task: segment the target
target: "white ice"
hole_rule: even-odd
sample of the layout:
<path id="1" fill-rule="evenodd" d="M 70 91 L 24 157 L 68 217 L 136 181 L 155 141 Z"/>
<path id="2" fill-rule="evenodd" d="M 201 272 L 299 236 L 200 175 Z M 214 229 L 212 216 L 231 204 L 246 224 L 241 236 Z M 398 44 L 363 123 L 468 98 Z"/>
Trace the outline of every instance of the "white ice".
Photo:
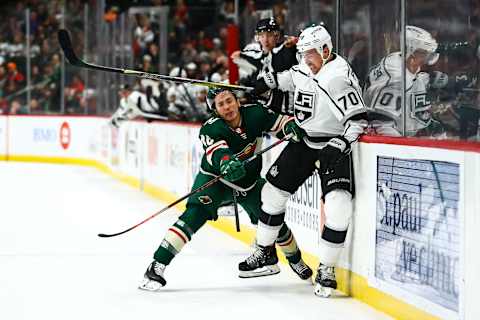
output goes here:
<path id="1" fill-rule="evenodd" d="M 164 204 L 92 168 L 73 166 L 30 163 L 0 162 L 0 320 L 33 319 L 130 319 L 291 319 L 390 319 L 387 316 L 356 300 L 345 297 L 323 299 L 313 296 L 313 285 L 300 281 L 284 264 L 279 275 L 253 279 L 240 279 L 237 275 L 237 264 L 249 254 L 250 248 L 241 242 L 207 225 L 203 227 L 166 270 L 167 286 L 160 292 L 145 292 L 137 289 L 143 274 L 166 230 L 175 220 L 179 213 L 173 210 L 124 235 L 115 238 L 103 239 L 96 236 L 100 232 L 116 232 L 132 225 L 161 209 Z"/>

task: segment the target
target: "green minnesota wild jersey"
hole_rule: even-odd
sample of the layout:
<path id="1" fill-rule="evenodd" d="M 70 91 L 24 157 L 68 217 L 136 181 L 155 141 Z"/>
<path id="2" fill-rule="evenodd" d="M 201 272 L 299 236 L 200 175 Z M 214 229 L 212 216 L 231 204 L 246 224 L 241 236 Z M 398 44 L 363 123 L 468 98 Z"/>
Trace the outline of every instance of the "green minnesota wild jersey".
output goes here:
<path id="1" fill-rule="evenodd" d="M 254 104 L 250 105 L 244 105 L 239 108 L 241 116 L 241 123 L 239 128 L 231 128 L 222 118 L 215 116 L 207 120 L 202 126 L 200 130 L 199 137 L 203 145 L 205 152 L 203 156 L 200 171 L 205 174 L 212 174 L 219 175 L 220 161 L 224 155 L 237 156 L 241 159 L 246 159 L 252 156 L 256 150 L 261 148 L 262 137 L 263 133 L 270 133 L 275 134 L 281 130 L 289 117 L 276 114 L 260 105 Z M 261 156 L 246 165 L 246 170 L 247 174 L 241 179 L 233 183 L 241 188 L 247 188 L 253 185 L 259 177 L 262 167 L 262 163 Z"/>

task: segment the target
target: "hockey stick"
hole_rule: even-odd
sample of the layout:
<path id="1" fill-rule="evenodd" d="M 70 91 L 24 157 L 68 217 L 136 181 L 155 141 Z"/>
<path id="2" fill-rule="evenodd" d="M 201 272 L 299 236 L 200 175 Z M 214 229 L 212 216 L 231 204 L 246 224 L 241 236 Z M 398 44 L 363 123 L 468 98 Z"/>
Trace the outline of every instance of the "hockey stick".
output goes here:
<path id="1" fill-rule="evenodd" d="M 120 232 L 109 234 L 100 233 L 98 236 L 104 238 L 110 237 L 114 237 L 128 232 L 134 229 L 164 212 L 196 193 L 200 192 L 206 189 L 220 180 L 224 175 L 217 176 L 203 185 L 199 187 L 187 194 L 178 199 L 159 211 L 133 226 L 126 229 Z M 242 162 L 246 164 L 256 159 L 257 157 L 275 147 L 281 143 L 291 138 L 293 134 L 289 134 L 274 143 L 268 147 L 265 148 L 255 154 L 250 158 Z"/>
<path id="2" fill-rule="evenodd" d="M 240 226 L 239 217 L 238 204 L 237 193 L 238 191 L 232 189 L 233 197 L 233 201 L 235 221 L 236 231 L 239 232 L 240 232 Z"/>
<path id="3" fill-rule="evenodd" d="M 186 83 L 211 87 L 242 91 L 251 91 L 255 88 L 251 87 L 206 81 L 202 80 L 162 75 L 154 73 L 119 68 L 103 66 L 85 62 L 79 58 L 74 52 L 70 36 L 68 31 L 64 29 L 60 29 L 58 32 L 58 40 L 66 58 L 70 64 L 78 67 L 85 68 L 107 72 L 120 73 L 120 74 L 133 76 L 141 78 L 150 79 L 158 81 L 170 81 L 180 83 Z"/>

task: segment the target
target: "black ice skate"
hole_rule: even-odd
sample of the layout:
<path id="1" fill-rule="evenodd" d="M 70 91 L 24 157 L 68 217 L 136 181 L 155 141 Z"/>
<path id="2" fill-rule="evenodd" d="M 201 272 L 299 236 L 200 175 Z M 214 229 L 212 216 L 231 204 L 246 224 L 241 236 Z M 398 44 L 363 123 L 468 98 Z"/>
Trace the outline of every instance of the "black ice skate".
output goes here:
<path id="1" fill-rule="evenodd" d="M 253 254 L 244 261 L 239 264 L 239 278 L 248 278 L 264 276 L 278 274 L 280 270 L 277 264 L 278 262 L 278 258 L 276 252 L 275 246 L 271 246 L 263 247 L 258 245 Z"/>
<path id="2" fill-rule="evenodd" d="M 333 291 L 337 288 L 337 284 L 335 274 L 335 268 L 332 266 L 327 266 L 320 263 L 317 274 L 315 278 L 315 286 L 314 291 L 315 295 L 326 298 L 330 297 Z"/>
<path id="3" fill-rule="evenodd" d="M 164 271 L 166 266 L 154 260 L 149 266 L 146 271 L 144 275 L 144 279 L 140 285 L 139 289 L 150 291 L 157 291 L 162 287 L 166 285 L 166 281 L 164 277 Z"/>
<path id="4" fill-rule="evenodd" d="M 310 279 L 313 273 L 312 269 L 301 259 L 296 264 L 289 262 L 289 264 L 291 268 L 302 280 L 306 280 Z"/>

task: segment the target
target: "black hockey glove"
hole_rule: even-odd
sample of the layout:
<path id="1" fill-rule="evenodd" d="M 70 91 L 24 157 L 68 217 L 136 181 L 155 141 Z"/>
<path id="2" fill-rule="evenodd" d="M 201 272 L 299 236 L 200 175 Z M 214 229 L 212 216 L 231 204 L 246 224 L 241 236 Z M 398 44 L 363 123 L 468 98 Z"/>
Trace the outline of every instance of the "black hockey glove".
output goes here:
<path id="1" fill-rule="evenodd" d="M 350 142 L 342 136 L 338 136 L 333 138 L 329 140 L 325 146 L 321 149 L 320 160 L 323 164 L 321 166 L 327 169 L 332 168 L 339 162 L 347 155 L 351 152 Z"/>

